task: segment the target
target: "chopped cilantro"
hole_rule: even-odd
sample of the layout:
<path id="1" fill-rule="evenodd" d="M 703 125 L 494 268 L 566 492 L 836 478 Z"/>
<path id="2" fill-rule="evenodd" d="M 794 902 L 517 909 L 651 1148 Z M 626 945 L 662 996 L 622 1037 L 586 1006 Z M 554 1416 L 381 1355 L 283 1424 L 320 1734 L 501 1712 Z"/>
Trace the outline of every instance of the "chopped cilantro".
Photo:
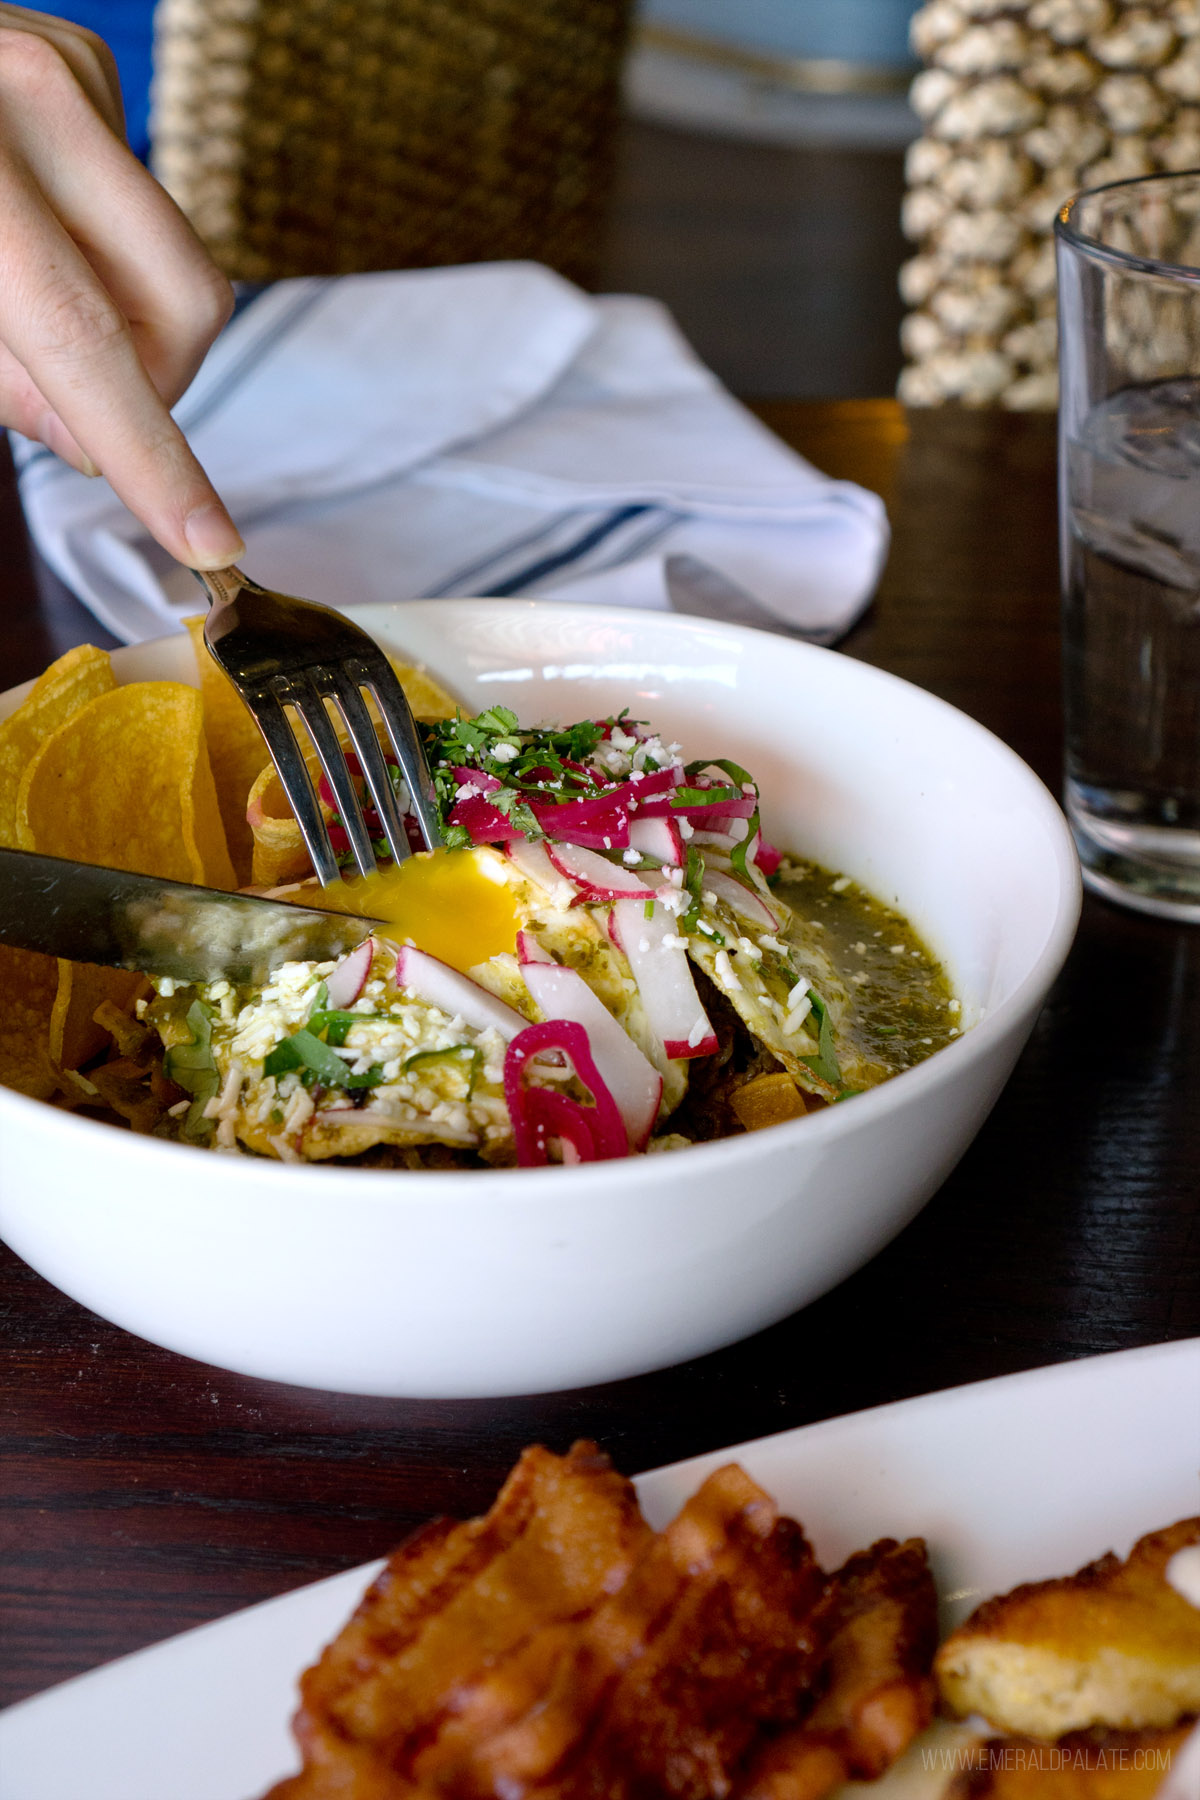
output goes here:
<path id="1" fill-rule="evenodd" d="M 384 1079 L 382 1070 L 377 1064 L 362 1074 L 351 1074 L 345 1061 L 327 1044 L 307 1030 L 302 1029 L 278 1043 L 263 1062 L 263 1074 L 275 1076 L 298 1070 L 306 1086 L 315 1080 L 325 1086 L 350 1091 L 377 1086 Z"/>
<path id="2" fill-rule="evenodd" d="M 176 1045 L 169 1049 L 164 1060 L 164 1073 L 177 1085 L 193 1096 L 181 1130 L 183 1138 L 198 1142 L 207 1142 L 212 1134 L 212 1123 L 204 1117 L 205 1107 L 218 1091 L 220 1081 L 211 1046 L 211 1034 L 215 1008 L 197 999 L 190 1004 L 185 1020 L 193 1035 L 189 1044 Z"/>
<path id="3" fill-rule="evenodd" d="M 812 1014 L 818 1024 L 818 1055 L 799 1059 L 823 1082 L 832 1087 L 840 1090 L 844 1084 L 837 1056 L 831 1021 L 826 1005 L 816 992 L 809 988 L 808 997 L 811 1003 Z"/>

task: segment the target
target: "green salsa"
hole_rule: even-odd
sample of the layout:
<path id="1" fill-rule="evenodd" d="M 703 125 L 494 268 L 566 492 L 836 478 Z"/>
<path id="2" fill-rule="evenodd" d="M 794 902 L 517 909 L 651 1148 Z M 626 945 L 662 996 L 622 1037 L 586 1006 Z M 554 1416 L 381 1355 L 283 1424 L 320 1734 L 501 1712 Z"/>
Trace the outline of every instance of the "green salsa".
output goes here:
<path id="1" fill-rule="evenodd" d="M 853 882 L 814 863 L 786 859 L 774 889 L 796 914 L 788 939 L 802 965 L 808 950 L 829 960 L 844 986 L 837 1018 L 838 1043 L 849 1051 L 856 1085 L 874 1086 L 921 1061 L 962 1033 L 961 1009 L 941 964 L 904 917 Z"/>

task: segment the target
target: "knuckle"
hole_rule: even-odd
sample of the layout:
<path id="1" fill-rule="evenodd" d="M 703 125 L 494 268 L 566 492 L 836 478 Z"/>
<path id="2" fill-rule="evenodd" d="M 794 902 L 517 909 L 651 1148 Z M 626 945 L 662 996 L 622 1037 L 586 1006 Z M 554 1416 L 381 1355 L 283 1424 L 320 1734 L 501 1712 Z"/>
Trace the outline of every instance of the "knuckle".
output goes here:
<path id="1" fill-rule="evenodd" d="M 59 49 L 50 39 L 30 30 L 9 26 L 0 26 L 0 67 L 3 85 L 23 93 L 36 96 L 58 88 L 70 73 L 66 60 Z"/>
<path id="2" fill-rule="evenodd" d="M 229 320 L 234 308 L 234 295 L 232 286 L 225 276 L 214 265 L 210 273 L 198 280 L 190 296 L 190 314 L 193 328 L 198 338 L 210 342 Z"/>
<path id="3" fill-rule="evenodd" d="M 70 363 L 93 360 L 124 347 L 130 336 L 128 322 L 103 290 L 71 285 L 51 295 L 43 317 L 40 345 L 43 354 L 55 360 Z"/>

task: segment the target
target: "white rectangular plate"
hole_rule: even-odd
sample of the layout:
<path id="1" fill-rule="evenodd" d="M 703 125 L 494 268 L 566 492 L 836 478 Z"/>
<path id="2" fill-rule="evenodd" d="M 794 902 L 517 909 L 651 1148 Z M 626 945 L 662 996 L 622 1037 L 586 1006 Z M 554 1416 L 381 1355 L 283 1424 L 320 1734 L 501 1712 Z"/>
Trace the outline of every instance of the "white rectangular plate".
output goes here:
<path id="1" fill-rule="evenodd" d="M 802 1428 L 655 1471 L 637 1482 L 647 1516 L 661 1528 L 709 1470 L 735 1458 L 807 1528 L 820 1559 L 829 1567 L 881 1535 L 927 1537 L 949 1620 L 960 1618 L 982 1595 L 1073 1569 L 1112 1548 L 1124 1555 L 1138 1535 L 1200 1510 L 1200 1339 L 1083 1360 L 964 1387 Z M 379 1564 L 336 1576 L 186 1633 L 54 1688 L 0 1714 L 0 1800 L 241 1800 L 252 1800 L 297 1763 L 287 1727 L 299 1674 L 344 1622 Z"/>

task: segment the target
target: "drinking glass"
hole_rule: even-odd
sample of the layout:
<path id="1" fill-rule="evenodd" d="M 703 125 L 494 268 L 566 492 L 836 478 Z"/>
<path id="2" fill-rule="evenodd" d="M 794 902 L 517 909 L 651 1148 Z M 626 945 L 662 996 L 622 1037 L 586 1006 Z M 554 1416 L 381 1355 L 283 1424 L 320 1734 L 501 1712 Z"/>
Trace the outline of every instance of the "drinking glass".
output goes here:
<path id="1" fill-rule="evenodd" d="M 1066 733 L 1066 806 L 1089 887 L 1141 911 L 1200 922 L 1200 172 L 1126 181 L 1079 194 L 1062 209 L 1057 224 L 1060 379 L 1059 464 Z"/>

